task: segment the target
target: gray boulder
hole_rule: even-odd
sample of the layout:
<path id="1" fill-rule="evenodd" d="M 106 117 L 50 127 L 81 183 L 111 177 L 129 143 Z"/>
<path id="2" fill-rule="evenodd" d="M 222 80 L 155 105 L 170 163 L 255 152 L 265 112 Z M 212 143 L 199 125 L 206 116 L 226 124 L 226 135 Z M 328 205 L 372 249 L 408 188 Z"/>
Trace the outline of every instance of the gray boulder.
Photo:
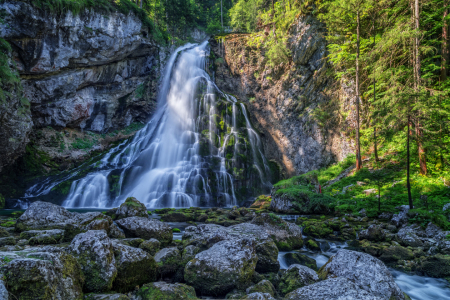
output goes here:
<path id="1" fill-rule="evenodd" d="M 153 299 L 176 300 L 190 300 L 197 299 L 195 291 L 193 287 L 183 284 L 177 283 L 171 284 L 164 282 L 152 282 L 154 283 L 145 284 L 133 295 L 132 300 L 149 300 Z"/>
<path id="2" fill-rule="evenodd" d="M 15 259 L 4 267 L 5 281 L 7 287 L 10 293 L 15 296 L 14 299 L 82 299 L 82 290 L 84 281 L 84 277 L 79 264 L 73 256 L 62 252 L 60 253 L 39 252 L 31 254 L 33 258 L 21 258 Z"/>
<path id="3" fill-rule="evenodd" d="M 396 225 L 394 226 L 399 227 L 407 223 L 408 219 L 407 213 L 409 212 L 409 205 L 403 205 L 395 208 L 400 210 L 401 211 L 397 214 L 394 214 L 394 215 L 391 220 L 391 224 Z"/>
<path id="4" fill-rule="evenodd" d="M 133 290 L 137 286 L 156 280 L 157 267 L 155 261 L 155 259 L 142 249 L 136 248 L 118 243 L 114 243 L 113 246 L 117 270 L 117 276 L 114 281 L 113 286 L 113 290 L 123 293 Z"/>
<path id="5" fill-rule="evenodd" d="M 161 243 L 162 247 L 167 245 L 173 240 L 173 235 L 171 227 L 167 224 L 155 219 L 151 219 L 142 217 L 130 217 L 116 221 L 117 225 L 122 229 L 127 237 L 131 238 L 138 237 L 147 240 L 153 238 L 157 239 Z"/>
<path id="6" fill-rule="evenodd" d="M 285 296 L 284 300 L 317 300 L 321 299 L 325 300 L 381 300 L 389 298 L 379 297 L 370 293 L 358 286 L 358 285 L 347 279 L 342 277 L 336 277 L 338 278 L 333 278 L 310 285 L 297 289 Z"/>
<path id="7" fill-rule="evenodd" d="M 406 226 L 401 228 L 398 232 L 396 236 L 396 238 L 397 242 L 404 246 L 419 247 L 420 247 L 424 246 L 424 242 L 422 240 L 417 234 L 421 234 L 424 231 L 417 225 L 412 225 L 410 226 Z"/>
<path id="8" fill-rule="evenodd" d="M 88 292 L 102 292 L 109 291 L 112 287 L 113 282 L 117 275 L 116 261 L 115 260 L 113 245 L 111 241 L 104 230 L 94 230 L 79 234 L 75 237 L 67 249 L 69 253 L 75 256 L 80 264 L 83 271 L 86 277 L 85 289 L 84 290 Z"/>
<path id="9" fill-rule="evenodd" d="M 272 283 L 268 280 L 263 280 L 245 290 L 247 294 L 256 293 L 266 293 L 272 296 L 276 295 L 275 294 L 275 288 Z"/>
<path id="10" fill-rule="evenodd" d="M 388 300 L 404 300 L 405 297 L 387 268 L 382 261 L 369 255 L 369 254 L 346 250 L 340 250 L 338 253 L 331 257 L 327 263 L 319 270 L 319 277 L 322 279 L 327 279 L 335 277 L 343 277 L 349 279 L 362 289 L 363 289 L 377 297 Z"/>
<path id="11" fill-rule="evenodd" d="M 187 283 L 204 295 L 223 295 L 235 288 L 243 287 L 249 283 L 254 272 L 258 258 L 255 251 L 255 240 L 243 238 L 238 240 L 222 241 L 215 244 L 209 249 L 199 253 L 186 265 L 184 273 L 184 278 Z"/>
<path id="12" fill-rule="evenodd" d="M 315 271 L 305 266 L 296 264 L 290 266 L 282 276 L 279 284 L 278 289 L 283 296 L 299 288 L 315 283 L 319 281 L 319 277 Z"/>

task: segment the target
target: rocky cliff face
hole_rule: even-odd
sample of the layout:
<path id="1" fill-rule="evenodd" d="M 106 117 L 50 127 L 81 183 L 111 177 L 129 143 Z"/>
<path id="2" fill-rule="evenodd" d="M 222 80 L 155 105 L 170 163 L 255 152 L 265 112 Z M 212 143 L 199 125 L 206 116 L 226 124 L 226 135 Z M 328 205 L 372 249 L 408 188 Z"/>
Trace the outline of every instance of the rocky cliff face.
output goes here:
<path id="1" fill-rule="evenodd" d="M 63 14 L 56 14 L 41 10 L 25 2 L 7 1 L 0 4 L 0 8 L 4 13 L 4 24 L 0 24 L 0 36 L 13 46 L 12 56 L 20 76 L 25 98 L 32 104 L 21 124 L 16 125 L 15 130 L 22 139 L 19 152 L 23 152 L 32 125 L 37 130 L 51 126 L 59 130 L 68 129 L 88 130 L 99 133 L 120 129 L 136 122 L 146 122 L 156 107 L 156 90 L 168 49 L 162 48 L 150 39 L 148 30 L 134 14 L 125 15 L 117 12 L 106 14 L 87 9 L 76 15 L 69 11 Z M 2 141 L 15 138 L 13 133 L 4 131 Z M 44 135 L 34 136 L 34 143 L 39 144 L 39 136 L 48 138 Z M 2 148 L 5 153 L 12 149 Z M 66 130 L 65 134 L 70 137 L 70 133 Z M 5 121 L 0 121 L 3 128 Z M 80 132 L 77 137 L 83 136 Z"/>
<path id="2" fill-rule="evenodd" d="M 326 58 L 326 41 L 321 34 L 325 28 L 312 16 L 300 17 L 290 30 L 289 46 L 292 54 L 292 60 L 287 64 L 272 68 L 267 65 L 264 50 L 247 45 L 251 36 L 239 34 L 228 35 L 222 40 L 210 40 L 215 61 L 215 82 L 223 91 L 236 95 L 240 101 L 245 101 L 252 116 L 253 124 L 261 134 L 267 157 L 280 165 L 286 176 L 307 172 L 324 166 L 336 160 L 340 160 L 353 152 L 352 143 L 348 136 L 353 124 L 352 102 L 353 100 L 351 83 L 336 82 L 330 72 L 330 64 Z"/>

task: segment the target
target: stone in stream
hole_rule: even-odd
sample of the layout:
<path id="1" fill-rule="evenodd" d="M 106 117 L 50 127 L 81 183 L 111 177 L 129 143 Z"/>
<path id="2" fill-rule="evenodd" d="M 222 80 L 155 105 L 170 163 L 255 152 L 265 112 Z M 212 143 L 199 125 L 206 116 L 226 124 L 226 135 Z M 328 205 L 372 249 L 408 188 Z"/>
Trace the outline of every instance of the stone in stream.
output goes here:
<path id="1" fill-rule="evenodd" d="M 217 296 L 224 295 L 235 288 L 241 288 L 249 285 L 257 263 L 257 257 L 255 249 L 255 242 L 253 239 L 243 238 L 242 239 L 221 241 L 215 244 L 210 248 L 197 254 L 185 267 L 184 278 L 187 284 L 192 286 L 203 295 L 212 295 Z"/>
<path id="2" fill-rule="evenodd" d="M 136 198 L 132 197 L 128 197 L 125 201 L 125 202 L 121 204 L 119 208 L 113 209 L 108 211 L 107 214 L 111 216 L 113 220 L 117 220 L 130 217 L 144 217 L 148 218 L 148 214 L 147 209 L 143 203 L 139 202 Z"/>
<path id="3" fill-rule="evenodd" d="M 284 297 L 283 300 L 348 300 L 389 300 L 389 298 L 381 297 L 377 296 L 366 291 L 356 284 L 346 278 L 338 277 L 326 280 L 310 285 L 297 289 L 291 292 Z"/>
<path id="4" fill-rule="evenodd" d="M 171 284 L 164 282 L 154 282 L 147 284 L 143 285 L 137 292 L 135 292 L 132 298 L 134 300 L 154 300 L 158 299 L 165 300 L 192 300 L 197 299 L 195 291 L 193 287 L 183 284 L 179 283 Z"/>
<path id="5" fill-rule="evenodd" d="M 380 225 L 372 224 L 366 230 L 362 230 L 359 234 L 359 240 L 363 240 L 366 239 L 370 241 L 380 242 L 385 241 L 386 237 L 386 230 L 383 229 Z"/>
<path id="6" fill-rule="evenodd" d="M 10 293 L 13 297 L 9 299 L 74 299 L 78 300 L 83 298 L 82 289 L 84 281 L 84 277 L 80 266 L 75 258 L 71 255 L 64 253 L 37 252 L 29 255 L 29 258 L 19 258 L 15 259 L 6 265 L 3 270 L 4 273 L 5 283 Z"/>
<path id="7" fill-rule="evenodd" d="M 284 256 L 285 261 L 288 266 L 290 266 L 296 264 L 302 265 L 307 267 L 316 271 L 318 270 L 316 260 L 305 255 L 298 253 L 286 253 Z"/>
<path id="8" fill-rule="evenodd" d="M 427 257 L 422 261 L 418 267 L 418 271 L 419 271 L 428 276 L 436 278 L 441 278 L 450 277 L 450 257 L 446 255 L 438 254 L 434 256 Z"/>
<path id="9" fill-rule="evenodd" d="M 242 298 L 239 299 L 257 300 L 275 300 L 275 299 L 271 294 L 267 293 L 255 292 L 242 297 Z"/>
<path id="10" fill-rule="evenodd" d="M 172 228 L 167 224 L 155 219 L 151 219 L 142 217 L 130 217 L 116 221 L 117 225 L 123 230 L 128 238 L 133 238 L 138 237 L 147 240 L 153 238 L 157 239 L 161 244 L 163 246 L 169 245 L 173 238 Z"/>
<path id="11" fill-rule="evenodd" d="M 111 241 L 104 230 L 93 230 L 85 233 L 77 234 L 67 249 L 67 251 L 76 257 L 81 266 L 82 270 L 86 277 L 86 280 L 84 290 L 87 292 L 103 292 L 111 290 L 113 282 L 117 275 L 117 271 L 113 245 Z"/>
<path id="12" fill-rule="evenodd" d="M 117 276 L 114 281 L 113 286 L 113 290 L 124 293 L 132 290 L 137 286 L 156 280 L 157 270 L 155 259 L 142 249 L 129 246 L 118 243 L 114 243 L 113 246 L 117 270 Z"/>
<path id="13" fill-rule="evenodd" d="M 343 277 L 349 279 L 360 288 L 381 299 L 392 300 L 404 300 L 406 299 L 403 293 L 395 282 L 393 276 L 384 264 L 378 259 L 373 257 L 369 254 L 346 250 L 340 250 L 338 253 L 331 257 L 325 265 L 320 268 L 319 272 L 319 276 L 322 280 L 337 277 Z"/>
<path id="14" fill-rule="evenodd" d="M 279 292 L 283 295 L 285 295 L 299 288 L 315 283 L 319 281 L 319 277 L 315 271 L 307 267 L 302 265 L 295 264 L 290 266 L 282 276 L 279 283 L 278 288 Z"/>
<path id="15" fill-rule="evenodd" d="M 88 294 L 84 296 L 83 300 L 129 300 L 131 299 L 127 296 L 123 294 Z"/>

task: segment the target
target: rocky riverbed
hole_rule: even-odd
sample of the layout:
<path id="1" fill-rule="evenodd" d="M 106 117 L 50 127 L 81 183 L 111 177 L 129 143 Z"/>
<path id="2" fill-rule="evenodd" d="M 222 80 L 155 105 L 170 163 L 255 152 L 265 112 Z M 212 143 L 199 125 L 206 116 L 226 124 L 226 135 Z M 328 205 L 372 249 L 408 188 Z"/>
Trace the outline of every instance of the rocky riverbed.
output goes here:
<path id="1" fill-rule="evenodd" d="M 449 270 L 447 233 L 429 223 L 425 229 L 401 222 L 402 209 L 399 214 L 384 220 L 370 220 L 366 217 L 297 217 L 295 222 L 288 222 L 276 215 L 245 208 L 223 209 L 215 208 L 205 209 L 193 208 L 180 210 L 166 209 L 150 212 L 136 199 L 130 198 L 119 207 L 103 212 L 71 213 L 64 208 L 47 202 L 34 202 L 23 214 L 17 213 L 0 221 L 0 250 L 1 264 L 0 299 L 195 299 L 200 298 L 233 299 L 410 299 L 406 292 L 411 292 L 412 299 L 422 299 L 421 294 L 447 297 L 449 293 L 444 281 L 428 277 L 444 278 L 450 276 Z M 438 286 L 434 294 L 426 294 L 427 282 Z M 415 283 L 422 287 L 421 291 L 410 287 Z M 387 267 L 408 271 L 409 275 Z"/>

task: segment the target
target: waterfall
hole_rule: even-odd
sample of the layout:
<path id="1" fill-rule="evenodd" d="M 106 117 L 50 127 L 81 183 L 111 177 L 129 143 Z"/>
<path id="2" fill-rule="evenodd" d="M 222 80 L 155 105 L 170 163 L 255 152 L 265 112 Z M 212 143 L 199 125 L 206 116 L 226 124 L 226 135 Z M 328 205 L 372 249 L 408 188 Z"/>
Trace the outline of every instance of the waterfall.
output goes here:
<path id="1" fill-rule="evenodd" d="M 270 189 L 270 170 L 263 154 L 261 140 L 249 121 L 245 106 L 234 97 L 220 91 L 211 79 L 208 71 L 213 68 L 214 61 L 209 62 L 209 44 L 205 42 L 200 45 L 188 44 L 177 49 L 168 62 L 158 95 L 158 109 L 148 124 L 131 139 L 123 142 L 85 169 L 79 168 L 56 179 L 47 179 L 41 183 L 30 188 L 24 198 L 28 201 L 36 200 L 50 193 L 57 186 L 65 182 L 71 182 L 70 190 L 62 205 L 69 208 L 105 208 L 118 206 L 128 197 L 135 197 L 149 208 L 175 207 L 176 208 L 197 206 L 204 207 L 218 206 L 227 207 L 239 205 L 240 201 Z"/>

